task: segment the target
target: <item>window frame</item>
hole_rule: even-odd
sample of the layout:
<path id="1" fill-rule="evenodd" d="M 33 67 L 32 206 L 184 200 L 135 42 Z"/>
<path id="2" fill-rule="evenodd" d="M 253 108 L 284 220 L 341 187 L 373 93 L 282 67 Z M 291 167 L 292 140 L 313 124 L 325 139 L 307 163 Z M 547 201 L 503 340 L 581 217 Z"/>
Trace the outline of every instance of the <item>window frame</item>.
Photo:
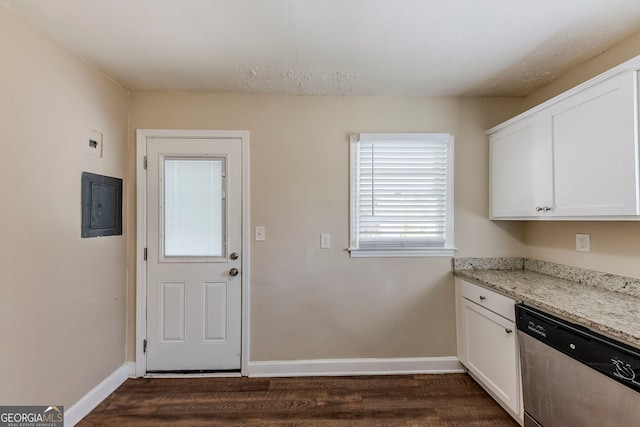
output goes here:
<path id="1" fill-rule="evenodd" d="M 361 133 L 350 136 L 350 244 L 349 251 L 351 257 L 453 257 L 455 249 L 454 242 L 454 136 L 447 133 Z M 358 232 L 359 208 L 359 179 L 358 172 L 360 164 L 359 152 L 359 143 L 363 141 L 420 141 L 435 140 L 446 142 L 448 147 L 446 162 L 445 209 L 444 219 L 445 223 L 445 241 L 443 246 L 423 246 L 402 248 L 385 246 L 360 248 Z"/>

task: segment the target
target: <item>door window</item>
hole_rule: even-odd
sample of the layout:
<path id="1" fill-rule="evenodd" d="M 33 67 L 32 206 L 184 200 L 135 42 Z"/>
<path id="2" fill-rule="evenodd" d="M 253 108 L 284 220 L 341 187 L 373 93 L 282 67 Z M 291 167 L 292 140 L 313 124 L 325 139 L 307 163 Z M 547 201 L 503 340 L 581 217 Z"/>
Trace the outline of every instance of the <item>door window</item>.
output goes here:
<path id="1" fill-rule="evenodd" d="M 163 216 L 163 258 L 178 257 L 205 257 L 216 258 L 225 256 L 225 179 L 225 158 L 164 158 L 164 197 Z"/>

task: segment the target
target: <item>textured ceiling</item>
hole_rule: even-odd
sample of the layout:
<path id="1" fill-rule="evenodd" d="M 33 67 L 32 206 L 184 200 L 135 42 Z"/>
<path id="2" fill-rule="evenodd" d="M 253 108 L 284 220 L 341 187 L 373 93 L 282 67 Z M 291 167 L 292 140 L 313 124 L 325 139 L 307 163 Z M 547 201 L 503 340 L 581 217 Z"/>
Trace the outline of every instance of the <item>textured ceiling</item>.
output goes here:
<path id="1" fill-rule="evenodd" d="M 599 54 L 640 30 L 640 0 L 238 0 L 0 0 L 23 18 L 130 90 L 275 93 L 314 95 L 446 95 L 523 96 L 544 85 L 563 72 Z"/>

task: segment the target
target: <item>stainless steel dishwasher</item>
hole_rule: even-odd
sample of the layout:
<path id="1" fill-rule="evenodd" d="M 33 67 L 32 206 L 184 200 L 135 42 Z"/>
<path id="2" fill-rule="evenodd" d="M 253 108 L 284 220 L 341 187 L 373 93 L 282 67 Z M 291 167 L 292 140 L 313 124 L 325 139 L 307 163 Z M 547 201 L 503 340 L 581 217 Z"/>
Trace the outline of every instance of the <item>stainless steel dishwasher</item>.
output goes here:
<path id="1" fill-rule="evenodd" d="M 515 309 L 522 370 L 525 427 L 623 427 L 640 426 L 640 351 L 624 344 L 528 306 L 518 304 Z"/>

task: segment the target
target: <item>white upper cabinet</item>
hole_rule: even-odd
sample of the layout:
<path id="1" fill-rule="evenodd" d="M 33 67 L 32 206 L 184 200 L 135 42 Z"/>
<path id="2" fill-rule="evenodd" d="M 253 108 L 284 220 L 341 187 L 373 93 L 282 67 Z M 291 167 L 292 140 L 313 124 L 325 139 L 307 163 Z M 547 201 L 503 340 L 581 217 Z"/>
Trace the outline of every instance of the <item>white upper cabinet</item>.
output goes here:
<path id="1" fill-rule="evenodd" d="M 637 162 L 636 107 L 636 72 L 626 72 L 592 87 L 559 103 L 551 109 L 552 128 L 554 200 L 553 211 L 554 216 L 601 216 L 638 215 L 636 166 Z"/>
<path id="2" fill-rule="evenodd" d="M 619 70 L 615 69 L 506 122 L 488 131 L 491 148 L 491 218 L 498 219 L 585 219 L 591 220 L 640 219 L 638 163 L 638 72 L 634 69 Z M 636 59 L 637 64 L 640 69 L 640 60 Z M 630 68 L 629 62 L 622 65 Z"/>
<path id="3" fill-rule="evenodd" d="M 541 120 L 541 116 L 533 116 L 521 120 L 495 133 L 490 136 L 491 157 L 491 181 L 492 185 L 491 200 L 492 216 L 497 218 L 524 217 L 549 214 L 543 210 L 538 207 L 552 205 L 552 185 L 550 132 L 550 125 L 547 121 Z"/>

